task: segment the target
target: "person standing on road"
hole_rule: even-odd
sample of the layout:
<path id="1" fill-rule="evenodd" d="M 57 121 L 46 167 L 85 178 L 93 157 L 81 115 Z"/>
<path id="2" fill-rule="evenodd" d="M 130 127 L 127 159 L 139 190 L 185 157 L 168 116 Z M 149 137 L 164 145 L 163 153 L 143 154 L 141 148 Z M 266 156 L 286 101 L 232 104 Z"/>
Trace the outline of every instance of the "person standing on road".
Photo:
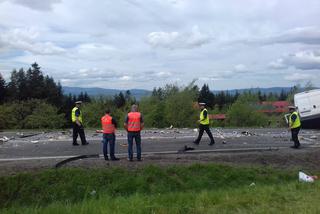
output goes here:
<path id="1" fill-rule="evenodd" d="M 139 112 L 138 111 L 138 106 L 134 104 L 131 108 L 131 112 L 128 113 L 125 119 L 125 121 L 124 126 L 127 131 L 128 147 L 128 159 L 129 161 L 133 161 L 133 139 L 135 139 L 136 144 L 137 156 L 137 160 L 139 161 L 143 160 L 141 158 L 141 135 L 140 133 L 144 126 L 144 124 L 143 115 Z"/>
<path id="2" fill-rule="evenodd" d="M 288 106 L 290 114 L 289 119 L 289 129 L 291 132 L 293 142 L 294 140 L 294 145 L 290 147 L 293 148 L 298 149 L 300 147 L 300 143 L 298 137 L 299 132 L 301 128 L 301 123 L 300 118 L 295 106 Z"/>
<path id="3" fill-rule="evenodd" d="M 105 160 L 109 160 L 108 155 L 108 142 L 110 146 L 110 159 L 113 161 L 117 161 L 120 159 L 115 157 L 115 142 L 116 138 L 115 135 L 115 131 L 117 127 L 117 123 L 115 119 L 110 115 L 110 110 L 108 109 L 106 109 L 105 114 L 101 119 L 102 130 L 103 134 L 103 150 L 104 158 Z"/>
<path id="4" fill-rule="evenodd" d="M 82 145 L 86 145 L 90 144 L 86 141 L 83 124 L 82 113 L 80 109 L 82 102 L 83 101 L 76 101 L 75 103 L 75 107 L 72 109 L 71 116 L 73 127 L 73 144 L 74 146 L 78 146 L 77 139 L 79 133 L 81 139 Z"/>
<path id="5" fill-rule="evenodd" d="M 208 113 L 206 108 L 205 107 L 205 103 L 199 103 L 200 108 L 201 112 L 200 113 L 200 119 L 198 120 L 199 124 L 199 134 L 197 138 L 193 143 L 197 145 L 199 145 L 200 142 L 204 131 L 207 133 L 210 139 L 210 141 L 209 145 L 213 145 L 215 143 L 214 139 L 210 130 L 209 123 L 210 123 Z"/>

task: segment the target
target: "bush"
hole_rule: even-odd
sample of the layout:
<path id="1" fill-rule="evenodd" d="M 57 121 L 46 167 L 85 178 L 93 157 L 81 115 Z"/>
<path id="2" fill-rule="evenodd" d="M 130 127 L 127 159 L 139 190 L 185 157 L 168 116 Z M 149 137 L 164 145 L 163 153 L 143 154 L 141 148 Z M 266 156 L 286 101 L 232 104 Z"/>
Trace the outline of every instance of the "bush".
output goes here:
<path id="1" fill-rule="evenodd" d="M 265 126 L 268 124 L 268 120 L 267 116 L 262 113 L 256 111 L 256 110 L 253 106 L 253 104 L 257 102 L 257 100 L 255 96 L 251 96 L 247 94 L 245 94 L 240 96 L 237 100 L 231 107 L 227 113 L 227 125 L 232 126 L 240 127 L 244 126 L 248 127 L 253 126 Z"/>
<path id="2" fill-rule="evenodd" d="M 26 117 L 25 122 L 25 128 L 31 128 L 29 129 L 40 128 L 47 128 L 51 129 L 56 128 L 60 128 L 64 126 L 65 124 L 64 114 L 58 114 L 58 109 L 55 107 L 46 103 L 42 102 L 41 101 L 35 109 L 34 107 L 32 114 Z"/>
<path id="3" fill-rule="evenodd" d="M 58 109 L 55 107 L 43 101 L 35 99 L 30 100 L 18 102 L 8 103 L 0 106 L 0 128 L 5 129 L 15 128 L 19 129 L 28 128 L 59 128 L 63 127 L 65 123 L 63 114 L 58 114 Z"/>

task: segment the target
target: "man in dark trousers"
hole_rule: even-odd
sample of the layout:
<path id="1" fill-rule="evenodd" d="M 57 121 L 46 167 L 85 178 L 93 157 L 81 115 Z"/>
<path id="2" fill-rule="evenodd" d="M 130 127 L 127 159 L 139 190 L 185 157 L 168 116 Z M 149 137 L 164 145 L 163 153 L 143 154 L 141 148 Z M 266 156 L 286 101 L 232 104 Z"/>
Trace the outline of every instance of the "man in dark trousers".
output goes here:
<path id="1" fill-rule="evenodd" d="M 289 119 L 289 130 L 291 131 L 292 139 L 294 141 L 294 145 L 290 147 L 292 148 L 297 149 L 300 147 L 300 143 L 298 137 L 299 132 L 301 128 L 301 123 L 300 118 L 295 106 L 288 106 L 290 114 Z"/>
<path id="2" fill-rule="evenodd" d="M 72 109 L 71 116 L 73 127 L 73 144 L 74 146 L 78 146 L 77 139 L 79 133 L 81 139 L 82 145 L 87 145 L 89 144 L 86 140 L 83 125 L 83 123 L 82 114 L 80 109 L 82 102 L 83 101 L 76 101 L 75 103 L 75 107 Z"/>
<path id="3" fill-rule="evenodd" d="M 209 145 L 213 145 L 215 143 L 214 139 L 210 130 L 209 123 L 209 118 L 207 110 L 205 107 L 205 103 L 199 103 L 200 111 L 201 109 L 200 115 L 200 119 L 198 120 L 199 124 L 199 133 L 198 137 L 193 143 L 197 145 L 199 145 L 199 143 L 202 137 L 204 130 L 207 133 L 210 139 L 210 141 Z"/>
<path id="4" fill-rule="evenodd" d="M 143 160 L 141 158 L 141 135 L 140 133 L 144 126 L 144 122 L 142 114 L 138 111 L 138 106 L 136 105 L 132 105 L 131 110 L 127 115 L 125 119 L 124 126 L 127 131 L 128 147 L 128 159 L 129 161 L 133 161 L 133 139 L 135 139 L 136 144 L 137 156 L 137 160 L 139 161 Z"/>
<path id="5" fill-rule="evenodd" d="M 106 109 L 105 114 L 101 119 L 102 130 L 103 134 L 103 152 L 105 160 L 109 160 L 108 155 L 108 142 L 110 146 L 110 159 L 113 161 L 117 161 L 120 159 L 115 157 L 115 142 L 116 138 L 115 135 L 115 131 L 117 127 L 117 123 L 115 119 L 110 115 L 110 110 L 108 109 Z"/>

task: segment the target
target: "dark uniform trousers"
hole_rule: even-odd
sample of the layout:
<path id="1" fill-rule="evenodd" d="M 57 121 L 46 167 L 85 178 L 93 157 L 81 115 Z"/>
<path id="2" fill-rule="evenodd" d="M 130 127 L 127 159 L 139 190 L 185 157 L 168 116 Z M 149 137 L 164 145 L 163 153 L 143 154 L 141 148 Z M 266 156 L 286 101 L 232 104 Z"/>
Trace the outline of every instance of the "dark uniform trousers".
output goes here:
<path id="1" fill-rule="evenodd" d="M 210 144 L 214 144 L 215 142 L 209 127 L 209 125 L 205 125 L 201 124 L 199 126 L 199 133 L 198 137 L 194 142 L 195 144 L 199 144 L 200 141 L 204 132 L 205 130 L 208 135 L 211 141 Z"/>
<path id="2" fill-rule="evenodd" d="M 77 138 L 79 133 L 82 144 L 86 144 L 86 140 L 83 126 L 81 126 L 83 125 L 79 126 L 75 123 L 73 123 L 73 144 L 77 144 Z"/>
<path id="3" fill-rule="evenodd" d="M 300 143 L 298 138 L 299 130 L 300 132 L 300 127 L 295 128 L 291 129 L 292 140 L 294 141 L 294 147 L 296 147 L 296 148 L 300 147 Z"/>

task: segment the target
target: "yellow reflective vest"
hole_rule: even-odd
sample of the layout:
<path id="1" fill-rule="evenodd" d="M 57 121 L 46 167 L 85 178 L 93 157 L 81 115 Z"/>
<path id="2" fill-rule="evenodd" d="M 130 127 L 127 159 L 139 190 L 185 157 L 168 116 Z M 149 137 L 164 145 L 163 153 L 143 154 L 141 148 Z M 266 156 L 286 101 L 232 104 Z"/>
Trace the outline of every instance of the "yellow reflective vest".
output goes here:
<path id="1" fill-rule="evenodd" d="M 291 129 L 300 127 L 301 125 L 300 117 L 299 116 L 297 112 L 296 111 L 292 113 L 289 118 L 289 125 Z M 292 115 L 296 115 L 296 119 L 293 123 L 292 119 Z"/>
<path id="2" fill-rule="evenodd" d="M 76 122 L 76 114 L 75 114 L 78 109 L 78 107 L 74 107 L 72 110 L 71 116 L 72 118 L 71 117 L 72 121 L 72 122 Z M 78 119 L 82 124 L 82 114 L 80 109 L 79 108 L 80 114 L 78 117 Z"/>
<path id="3" fill-rule="evenodd" d="M 207 109 L 203 109 L 200 114 L 200 124 L 205 125 L 209 125 L 209 116 L 207 112 L 207 116 L 208 117 L 204 118 L 204 111 L 207 111 Z"/>

